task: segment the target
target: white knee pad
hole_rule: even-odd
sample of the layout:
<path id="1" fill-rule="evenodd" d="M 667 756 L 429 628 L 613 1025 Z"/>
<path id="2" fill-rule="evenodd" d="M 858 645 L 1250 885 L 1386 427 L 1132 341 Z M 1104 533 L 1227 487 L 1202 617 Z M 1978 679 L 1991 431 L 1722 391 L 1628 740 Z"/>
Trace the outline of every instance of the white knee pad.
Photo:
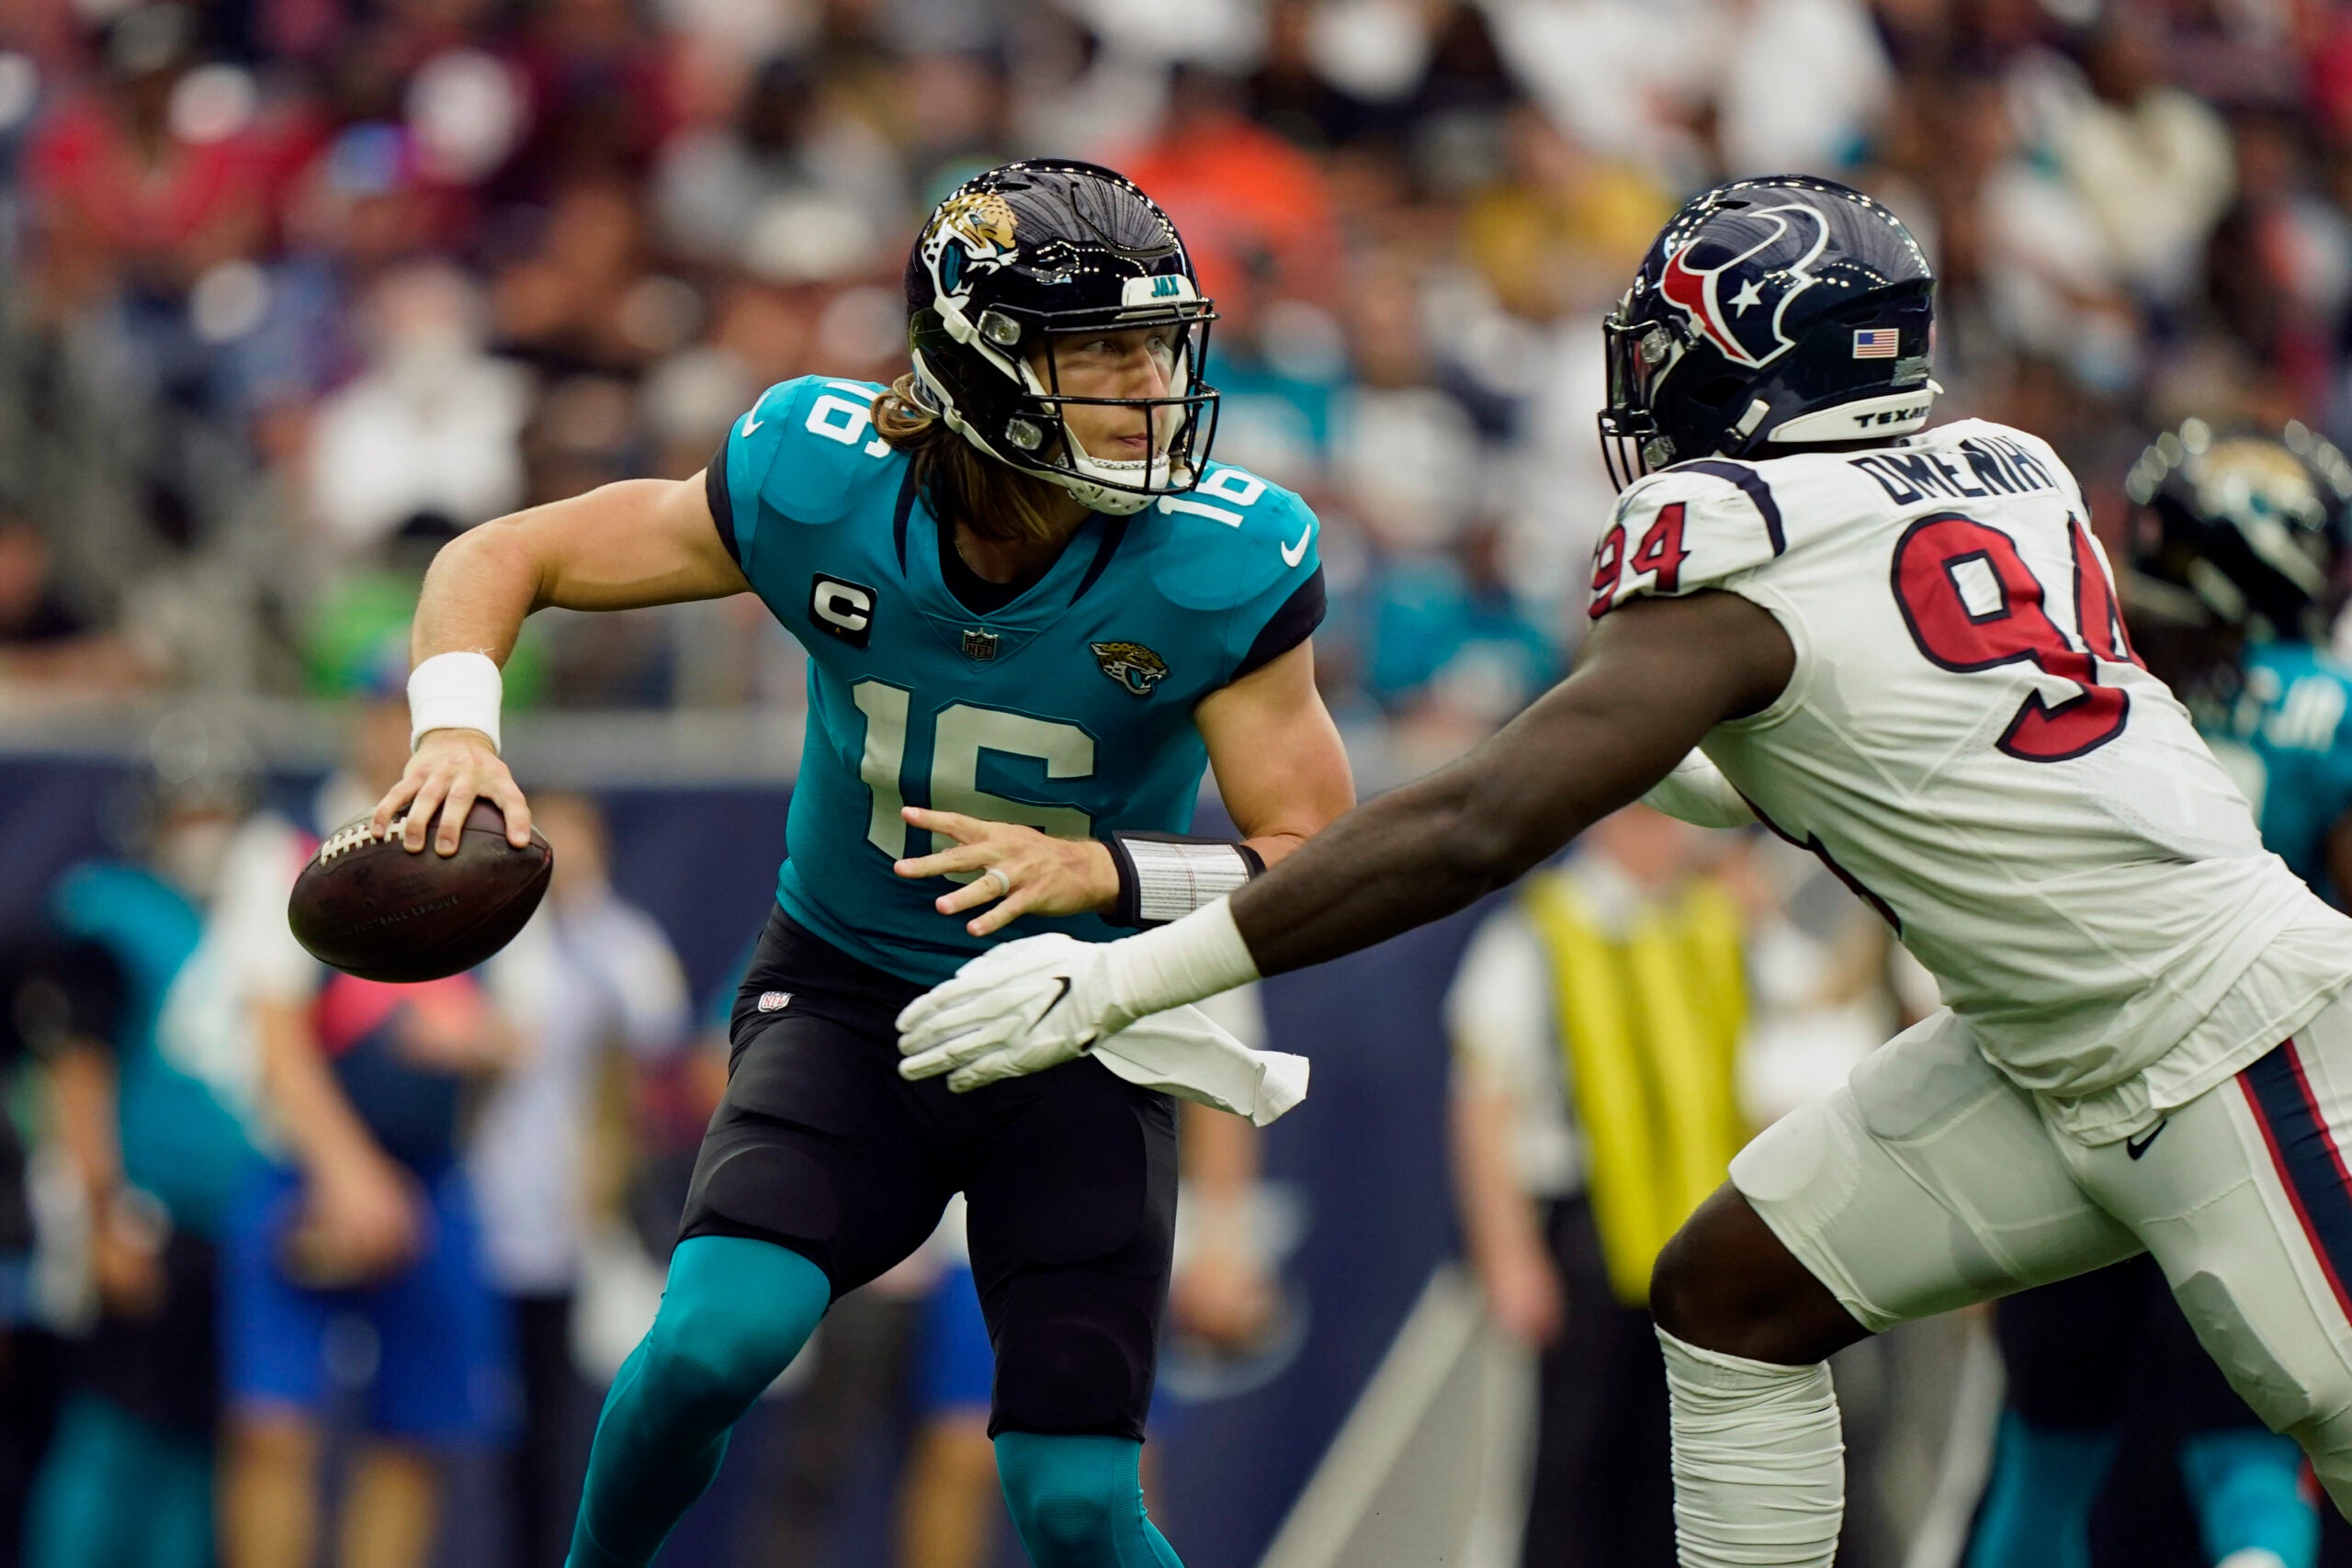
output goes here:
<path id="1" fill-rule="evenodd" d="M 1790 1367 L 1746 1359 L 1691 1346 L 1659 1329 L 1670 1398 L 1678 1553 L 1682 1568 L 1826 1568 L 1834 1558 L 1843 1511 L 1842 1438 L 1834 1391 L 1826 1364 Z"/>

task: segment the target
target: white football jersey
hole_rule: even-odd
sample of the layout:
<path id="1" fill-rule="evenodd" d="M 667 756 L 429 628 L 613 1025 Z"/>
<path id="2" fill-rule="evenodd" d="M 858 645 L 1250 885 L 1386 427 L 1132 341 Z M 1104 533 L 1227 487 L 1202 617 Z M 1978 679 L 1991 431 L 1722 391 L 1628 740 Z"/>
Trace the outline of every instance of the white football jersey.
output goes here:
<path id="1" fill-rule="evenodd" d="M 1869 451 L 1684 463 L 1630 487 L 1595 555 L 1591 612 L 1597 618 L 1630 596 L 1727 589 L 1773 613 L 1796 648 L 1794 676 L 1769 711 L 1714 729 L 1702 749 L 1776 832 L 1813 851 L 1889 920 L 1998 1066 L 2085 1138 L 2118 1136 L 2233 1073 L 2303 1022 L 2352 977 L 2352 929 L 2262 846 L 2249 807 L 2169 690 L 2133 660 L 2077 483 L 2045 442 L 1990 422 L 1963 420 Z M 2275 943 L 2301 967 L 2232 994 L 2241 977 Z"/>

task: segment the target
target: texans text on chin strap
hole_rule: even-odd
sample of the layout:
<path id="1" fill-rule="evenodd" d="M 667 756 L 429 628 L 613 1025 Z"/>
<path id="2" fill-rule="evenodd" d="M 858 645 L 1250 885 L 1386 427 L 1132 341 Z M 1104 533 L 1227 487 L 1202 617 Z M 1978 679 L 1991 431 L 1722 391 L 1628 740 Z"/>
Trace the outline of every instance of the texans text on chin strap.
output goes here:
<path id="1" fill-rule="evenodd" d="M 1169 925 L 1109 943 L 1090 944 L 1057 932 L 1005 944 L 969 962 L 952 979 L 910 1003 L 899 1016 L 903 1076 L 913 1079 L 949 1074 L 949 1089 L 961 1092 L 1003 1078 L 1043 1071 L 1090 1051 L 1120 1077 L 1250 1117 L 1261 1126 L 1305 1096 L 1307 1063 L 1301 1057 L 1250 1051 L 1186 1004 L 1260 977 L 1225 899 L 1220 899 Z"/>

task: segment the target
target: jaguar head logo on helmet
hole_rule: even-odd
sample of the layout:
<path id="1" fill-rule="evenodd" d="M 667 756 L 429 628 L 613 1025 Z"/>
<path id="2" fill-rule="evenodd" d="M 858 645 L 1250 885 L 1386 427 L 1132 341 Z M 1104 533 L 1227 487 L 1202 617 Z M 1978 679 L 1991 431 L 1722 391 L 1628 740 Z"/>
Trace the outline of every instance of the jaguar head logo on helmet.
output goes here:
<path id="1" fill-rule="evenodd" d="M 2209 666 L 2234 661 L 2242 643 L 2298 642 L 2324 649 L 2346 598 L 2346 570 L 2352 568 L 2352 458 L 2298 421 L 2275 433 L 2223 429 L 2192 417 L 2155 438 L 2127 471 L 2124 489 L 2132 507 L 2122 592 L 2133 618 L 2134 638 L 2153 652 L 2150 661 L 2175 687 L 2199 689 Z"/>
<path id="2" fill-rule="evenodd" d="M 1069 159 L 1033 159 L 993 168 L 967 182 L 936 207 L 910 253 L 905 276 L 913 373 L 893 390 L 917 419 L 933 416 L 994 463 L 1065 490 L 1094 511 L 1123 515 L 1198 484 L 1213 437 L 1217 395 L 1202 378 L 1208 329 L 1216 310 L 1201 293 L 1190 256 L 1171 220 L 1133 183 L 1107 168 Z M 1157 373 L 1147 385 L 1108 392 L 1087 388 L 1078 359 L 1090 344 L 1141 333 Z"/>
<path id="3" fill-rule="evenodd" d="M 1609 400 L 1599 420 L 1611 475 L 1621 487 L 1645 472 L 1697 457 L 1752 456 L 1762 449 L 1850 441 L 1865 424 L 1871 438 L 1905 434 L 1926 424 L 1936 386 L 1928 378 L 1934 276 L 1922 250 L 1898 218 L 1868 196 L 1838 183 L 1805 175 L 1777 175 L 1721 185 L 1688 201 L 1654 241 L 1631 286 L 1604 325 Z"/>

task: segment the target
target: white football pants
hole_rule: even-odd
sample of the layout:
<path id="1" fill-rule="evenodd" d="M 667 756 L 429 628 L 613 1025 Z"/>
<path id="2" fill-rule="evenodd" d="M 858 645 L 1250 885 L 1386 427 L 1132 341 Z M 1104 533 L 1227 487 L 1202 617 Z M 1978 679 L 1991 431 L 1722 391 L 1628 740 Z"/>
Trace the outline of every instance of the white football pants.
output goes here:
<path id="1" fill-rule="evenodd" d="M 1795 1257 L 1872 1331 L 2085 1272 L 2145 1250 L 2154 1256 L 2198 1337 L 2263 1422 L 2299 1439 L 2338 1508 L 2352 1514 L 2352 1006 L 2339 999 L 2267 1056 L 2132 1140 L 2089 1147 L 2046 1123 L 2034 1100 L 1984 1061 L 1966 1024 L 1946 1010 L 1905 1032 L 1861 1064 L 1843 1089 L 1791 1114 L 1758 1138 L 1732 1162 L 1731 1179 Z"/>

